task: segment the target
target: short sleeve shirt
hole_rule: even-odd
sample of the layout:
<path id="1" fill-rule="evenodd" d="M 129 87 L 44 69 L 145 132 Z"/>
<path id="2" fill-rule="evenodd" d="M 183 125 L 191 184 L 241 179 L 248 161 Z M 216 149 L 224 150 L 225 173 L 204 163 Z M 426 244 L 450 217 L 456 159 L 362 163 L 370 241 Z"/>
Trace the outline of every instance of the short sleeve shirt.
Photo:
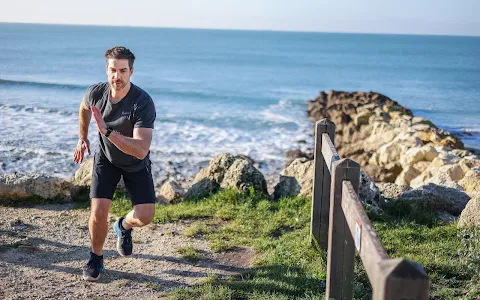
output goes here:
<path id="1" fill-rule="evenodd" d="M 88 108 L 91 104 L 99 108 L 106 124 L 114 130 L 127 137 L 133 137 L 133 132 L 134 128 L 154 128 L 154 123 L 156 116 L 156 110 L 152 99 L 147 93 L 132 83 L 130 89 L 125 97 L 115 104 L 113 104 L 109 101 L 110 87 L 109 83 L 99 83 L 89 87 L 84 95 L 83 100 Z M 128 172 L 135 172 L 149 166 L 151 162 L 149 158 L 150 153 L 142 160 L 125 153 L 119 149 L 106 137 L 99 133 L 99 145 L 96 150 L 102 152 L 112 164 Z"/>

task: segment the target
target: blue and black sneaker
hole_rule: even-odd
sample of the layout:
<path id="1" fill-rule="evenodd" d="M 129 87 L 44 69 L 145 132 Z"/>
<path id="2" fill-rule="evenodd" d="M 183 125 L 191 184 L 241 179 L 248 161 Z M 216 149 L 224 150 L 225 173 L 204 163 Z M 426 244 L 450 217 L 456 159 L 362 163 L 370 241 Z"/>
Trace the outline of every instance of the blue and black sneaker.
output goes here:
<path id="1" fill-rule="evenodd" d="M 87 264 L 83 270 L 83 279 L 87 281 L 96 281 L 100 278 L 100 274 L 104 269 L 103 256 L 99 256 L 92 252 L 90 252 L 90 259 Z"/>
<path id="2" fill-rule="evenodd" d="M 116 235 L 117 237 L 117 249 L 118 253 L 122 256 L 128 256 L 132 254 L 132 249 L 133 247 L 132 242 L 132 238 L 131 234 L 132 232 L 132 228 L 127 230 L 123 229 L 122 225 L 121 225 L 124 218 L 125 217 L 121 217 L 120 219 L 115 222 L 113 227 Z"/>

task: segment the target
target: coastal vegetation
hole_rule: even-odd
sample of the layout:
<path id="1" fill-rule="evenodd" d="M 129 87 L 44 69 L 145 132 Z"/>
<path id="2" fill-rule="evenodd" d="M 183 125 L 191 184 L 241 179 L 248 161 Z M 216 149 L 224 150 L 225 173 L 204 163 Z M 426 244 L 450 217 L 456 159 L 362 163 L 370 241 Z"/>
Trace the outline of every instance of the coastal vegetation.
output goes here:
<path id="1" fill-rule="evenodd" d="M 326 253 L 309 242 L 310 200 L 302 196 L 281 198 L 278 202 L 269 201 L 264 195 L 255 193 L 251 188 L 246 194 L 230 189 L 221 191 L 208 197 L 170 205 L 157 205 L 154 222 L 158 223 L 192 221 L 184 234 L 194 239 L 204 239 L 208 241 L 212 251 L 227 251 L 240 246 L 253 247 L 257 253 L 251 269 L 240 275 L 222 279 L 212 275 L 206 277 L 204 281 L 192 287 L 180 288 L 164 294 L 173 299 L 322 299 L 325 287 L 326 267 Z M 477 299 L 480 295 L 479 266 L 480 258 L 480 231 L 472 229 L 458 229 L 456 223 L 443 223 L 434 213 L 414 207 L 403 201 L 389 204 L 384 213 L 370 216 L 386 250 L 392 258 L 403 257 L 420 263 L 431 279 L 431 299 Z M 354 299 L 371 299 L 371 291 L 365 271 L 357 258 L 355 272 Z M 112 212 L 121 215 L 129 210 L 130 204 L 125 195 L 117 194 L 113 203 Z M 196 250 L 188 249 L 187 253 L 196 257 Z"/>

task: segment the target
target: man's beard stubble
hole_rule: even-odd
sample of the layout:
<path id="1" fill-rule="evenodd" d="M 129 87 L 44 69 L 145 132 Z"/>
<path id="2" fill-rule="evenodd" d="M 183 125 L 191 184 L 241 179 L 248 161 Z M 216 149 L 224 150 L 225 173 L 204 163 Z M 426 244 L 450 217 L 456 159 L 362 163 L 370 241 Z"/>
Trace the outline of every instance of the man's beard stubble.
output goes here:
<path id="1" fill-rule="evenodd" d="M 110 84 L 112 88 L 116 90 L 117 91 L 121 91 L 127 86 L 128 82 L 126 83 L 125 83 L 119 87 L 117 87 L 116 83 L 119 82 L 123 83 L 123 81 L 115 81 L 115 83 L 114 81 L 112 85 L 112 83 Z"/>

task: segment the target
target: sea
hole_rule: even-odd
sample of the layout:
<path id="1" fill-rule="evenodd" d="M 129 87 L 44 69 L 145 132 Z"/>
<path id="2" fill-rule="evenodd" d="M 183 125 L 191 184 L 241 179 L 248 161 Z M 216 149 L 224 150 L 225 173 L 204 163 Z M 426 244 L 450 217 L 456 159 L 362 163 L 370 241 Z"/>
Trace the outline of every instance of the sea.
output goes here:
<path id="1" fill-rule="evenodd" d="M 0 23 L 0 118 L 2 126 L 0 136 L 0 173 L 40 173 L 69 179 L 80 166 L 73 163 L 73 153 L 78 137 L 78 110 L 83 94 L 90 85 L 106 80 L 104 52 L 110 47 L 120 45 L 128 47 L 136 56 L 132 81 L 150 94 L 154 101 L 157 114 L 151 150 L 152 168 L 156 177 L 165 176 L 166 172 L 176 172 L 187 178 L 206 165 L 211 158 L 222 152 L 249 155 L 265 175 L 272 175 L 280 169 L 285 161 L 285 151 L 295 149 L 305 150 L 313 145 L 312 126 L 306 115 L 307 102 L 317 97 L 320 91 L 336 90 L 351 91 L 375 91 L 383 94 L 412 110 L 414 115 L 430 119 L 439 127 L 458 135 L 467 147 L 480 148 L 480 37 L 327 33 L 190 29 Z M 89 136 L 93 150 L 98 143 L 98 134 L 92 121 Z"/>

